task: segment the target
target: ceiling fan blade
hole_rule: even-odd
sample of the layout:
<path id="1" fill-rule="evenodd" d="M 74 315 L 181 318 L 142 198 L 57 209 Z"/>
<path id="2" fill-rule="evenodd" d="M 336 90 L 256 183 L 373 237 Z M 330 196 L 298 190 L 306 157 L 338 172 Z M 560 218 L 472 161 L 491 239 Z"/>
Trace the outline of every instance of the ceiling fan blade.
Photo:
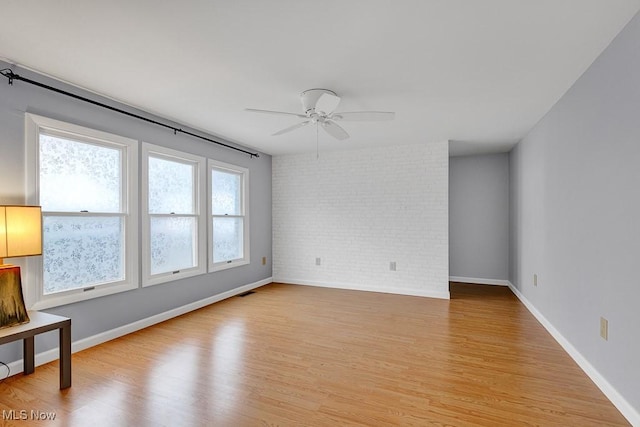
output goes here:
<path id="1" fill-rule="evenodd" d="M 326 120 L 321 123 L 324 130 L 331 136 L 339 140 L 344 140 L 350 137 L 349 135 L 344 129 L 334 122 L 330 120 Z"/>
<path id="2" fill-rule="evenodd" d="M 340 102 L 341 97 L 327 93 L 323 93 L 318 99 L 316 103 L 315 110 L 317 113 L 323 112 L 326 114 L 333 112 Z"/>
<path id="3" fill-rule="evenodd" d="M 276 136 L 281 135 L 285 133 L 290 132 L 297 129 L 305 126 L 309 124 L 311 122 L 308 120 L 303 122 L 302 122 L 292 126 L 288 127 L 277 132 L 273 134 L 272 135 L 272 136 Z"/>
<path id="4" fill-rule="evenodd" d="M 366 111 L 360 111 L 358 112 L 341 112 L 332 114 L 330 118 L 337 121 L 341 120 L 344 121 L 387 121 L 392 120 L 396 117 L 394 112 Z"/>
<path id="5" fill-rule="evenodd" d="M 276 111 L 269 110 L 255 109 L 248 108 L 244 111 L 252 112 L 269 114 L 280 115 L 290 115 L 302 118 L 307 118 L 307 116 L 301 114 L 295 113 Z"/>

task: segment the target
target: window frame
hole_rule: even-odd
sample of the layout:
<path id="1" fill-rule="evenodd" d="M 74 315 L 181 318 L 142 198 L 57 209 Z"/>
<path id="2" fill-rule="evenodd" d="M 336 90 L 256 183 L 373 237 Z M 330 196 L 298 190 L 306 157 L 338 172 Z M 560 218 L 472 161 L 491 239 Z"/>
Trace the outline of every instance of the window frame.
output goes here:
<path id="1" fill-rule="evenodd" d="M 206 158 L 149 143 L 142 142 L 141 184 L 142 248 L 142 287 L 151 286 L 207 273 L 207 241 L 206 236 L 207 231 L 206 216 Z M 196 228 L 195 235 L 196 241 L 194 257 L 197 266 L 173 272 L 151 274 L 151 233 L 150 226 L 152 217 L 162 217 L 166 214 L 149 214 L 149 160 L 151 156 L 165 160 L 194 166 L 194 214 L 176 214 L 175 217 L 196 217 Z"/>
<path id="2" fill-rule="evenodd" d="M 138 141 L 133 139 L 29 113 L 25 113 L 26 169 L 27 204 L 39 205 L 40 188 L 39 184 L 40 168 L 40 135 L 42 131 L 50 135 L 54 135 L 104 147 L 120 149 L 122 153 L 121 170 L 122 181 L 121 186 L 121 211 L 108 216 L 119 216 L 123 218 L 123 244 L 124 280 L 94 285 L 90 285 L 49 295 L 44 295 L 43 264 L 43 257 L 29 257 L 26 263 L 28 280 L 25 287 L 26 303 L 29 309 L 37 310 L 59 306 L 131 290 L 139 287 L 138 252 Z M 43 211 L 43 216 L 83 216 L 81 212 L 51 211 Z M 105 214 L 99 213 L 88 213 L 88 216 L 100 216 Z"/>
<path id="3" fill-rule="evenodd" d="M 249 191 L 249 169 L 235 165 L 211 159 L 208 159 L 208 175 L 207 179 L 208 183 L 207 207 L 208 219 L 208 256 L 209 272 L 214 272 L 242 266 L 250 264 L 250 244 Z M 214 250 L 213 221 L 214 217 L 239 217 L 243 218 L 243 257 L 233 260 L 215 263 L 213 259 Z M 212 173 L 215 170 L 230 173 L 240 174 L 241 178 L 241 215 L 213 215 L 213 196 Z"/>

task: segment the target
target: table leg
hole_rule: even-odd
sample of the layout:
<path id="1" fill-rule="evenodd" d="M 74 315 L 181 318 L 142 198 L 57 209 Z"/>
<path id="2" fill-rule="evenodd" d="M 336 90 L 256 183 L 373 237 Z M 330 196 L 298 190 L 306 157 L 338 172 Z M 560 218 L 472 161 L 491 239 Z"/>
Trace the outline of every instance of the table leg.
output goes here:
<path id="1" fill-rule="evenodd" d="M 60 389 L 65 389 L 71 387 L 71 322 L 60 328 L 59 337 L 60 361 Z"/>
<path id="2" fill-rule="evenodd" d="M 35 370 L 35 355 L 34 336 L 30 336 L 23 339 L 23 372 L 25 375 L 33 373 Z"/>

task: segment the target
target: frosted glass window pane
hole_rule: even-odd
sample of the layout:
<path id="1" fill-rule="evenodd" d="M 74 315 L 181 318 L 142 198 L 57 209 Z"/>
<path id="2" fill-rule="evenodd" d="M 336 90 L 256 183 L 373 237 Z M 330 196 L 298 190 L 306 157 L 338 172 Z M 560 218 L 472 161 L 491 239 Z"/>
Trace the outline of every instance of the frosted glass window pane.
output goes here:
<path id="1" fill-rule="evenodd" d="M 103 212 L 112 213 L 121 211 L 121 178 L 122 151 L 118 149 L 95 145 L 48 135 L 40 134 L 40 201 L 43 211 L 66 211 L 77 212 L 84 210 L 91 212 Z"/>
<path id="2" fill-rule="evenodd" d="M 194 166 L 178 162 L 153 157 L 149 157 L 149 213 L 163 213 L 194 214 Z"/>
<path id="3" fill-rule="evenodd" d="M 123 237 L 123 219 L 119 217 L 93 217 L 89 216 L 75 217 L 53 217 L 43 216 L 43 254 L 44 294 L 48 294 L 110 282 L 124 280 Z"/>
<path id="4" fill-rule="evenodd" d="M 195 262 L 194 256 L 196 241 L 196 219 L 191 217 L 152 217 L 150 223 L 151 268 L 151 274 L 157 274 L 175 271 L 195 267 Z"/>
<path id="5" fill-rule="evenodd" d="M 213 259 L 214 263 L 243 258 L 243 227 L 244 219 L 232 217 L 215 217 L 213 220 Z"/>
<path id="6" fill-rule="evenodd" d="M 214 215 L 242 215 L 241 196 L 242 187 L 241 185 L 242 179 L 241 174 L 212 170 L 212 211 Z"/>

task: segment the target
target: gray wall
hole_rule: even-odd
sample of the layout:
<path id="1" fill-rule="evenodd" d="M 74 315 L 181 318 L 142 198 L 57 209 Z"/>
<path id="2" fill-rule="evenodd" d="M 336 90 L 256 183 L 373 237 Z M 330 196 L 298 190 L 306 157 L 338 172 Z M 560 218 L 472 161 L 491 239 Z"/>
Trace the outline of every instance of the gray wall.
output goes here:
<path id="1" fill-rule="evenodd" d="M 29 112 L 80 125 L 148 142 L 250 168 L 250 200 L 251 264 L 227 270 L 99 298 L 46 310 L 51 313 L 72 317 L 73 341 L 102 332 L 263 279 L 271 277 L 271 156 L 263 154 L 258 158 L 251 158 L 247 155 L 210 144 L 185 135 L 174 135 L 172 131 L 85 103 L 18 81 L 10 87 L 3 77 L 0 82 L 0 198 L 0 204 L 14 203 L 21 204 L 25 202 L 24 113 Z M 96 96 L 22 69 L 14 69 L 16 73 L 69 91 L 100 100 Z M 11 362 L 21 357 L 21 346 L 17 343 L 0 347 L 0 361 Z M 37 341 L 37 352 L 52 348 L 56 342 L 55 333 L 48 333 Z M 106 103 L 166 122 L 162 119 L 122 106 L 112 101 L 101 99 Z M 266 266 L 261 265 L 261 259 L 265 255 L 269 261 Z M 0 68 L 7 68 L 8 64 L 0 62 Z"/>
<path id="2" fill-rule="evenodd" d="M 640 250 L 640 17 L 636 16 L 584 74 L 510 154 L 511 184 L 511 239 L 510 280 L 541 313 L 636 410 L 640 412 L 640 285 L 638 271 Z M 609 341 L 604 341 L 599 335 L 600 315 L 609 320 Z M 538 274 L 538 287 L 533 286 L 533 274 Z"/>
<path id="3" fill-rule="evenodd" d="M 454 157 L 450 158 L 449 175 L 449 260 L 450 276 L 492 280 L 508 280 L 509 258 L 509 162 L 508 153 L 487 155 Z"/>

